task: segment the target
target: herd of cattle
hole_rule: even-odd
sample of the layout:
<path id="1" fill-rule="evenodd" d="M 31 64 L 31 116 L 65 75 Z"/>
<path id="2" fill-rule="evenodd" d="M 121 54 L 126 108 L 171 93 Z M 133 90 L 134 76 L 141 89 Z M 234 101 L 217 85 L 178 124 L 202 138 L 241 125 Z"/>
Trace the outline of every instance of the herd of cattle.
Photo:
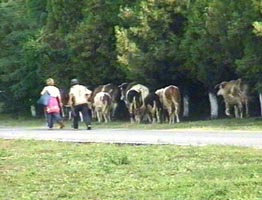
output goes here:
<path id="1" fill-rule="evenodd" d="M 117 106 L 122 99 L 128 111 L 131 123 L 135 122 L 139 123 L 146 120 L 150 123 L 155 123 L 168 122 L 171 124 L 176 122 L 180 122 L 181 98 L 181 94 L 179 89 L 177 86 L 171 85 L 164 88 L 158 89 L 154 92 L 150 92 L 149 88 L 141 84 L 133 83 L 123 83 L 117 86 L 110 83 L 105 85 L 101 85 L 94 89 L 90 98 L 89 97 L 90 106 L 92 109 L 93 117 L 97 119 L 100 122 L 109 122 L 116 114 Z M 248 116 L 248 99 L 247 92 L 248 88 L 247 85 L 242 83 L 241 79 L 240 79 L 220 83 L 214 87 L 218 90 L 217 95 L 222 95 L 225 103 L 225 114 L 229 116 L 231 108 L 233 108 L 235 112 L 235 117 L 242 119 L 244 107 L 246 111 L 246 116 Z"/>

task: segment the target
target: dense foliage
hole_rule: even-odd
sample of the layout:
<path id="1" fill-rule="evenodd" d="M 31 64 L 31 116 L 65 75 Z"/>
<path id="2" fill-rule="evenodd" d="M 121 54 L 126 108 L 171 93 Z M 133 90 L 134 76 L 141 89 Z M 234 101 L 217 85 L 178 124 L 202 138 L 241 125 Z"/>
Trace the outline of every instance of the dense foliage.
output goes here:
<path id="1" fill-rule="evenodd" d="M 0 0 L 0 7 L 0 75 L 1 79 L 0 86 L 0 101 L 4 101 L 7 110 L 23 112 L 29 109 L 29 105 L 35 102 L 46 78 L 51 76 L 56 80 L 59 87 L 68 88 L 69 79 L 77 76 L 83 83 L 92 87 L 110 82 L 118 84 L 124 81 L 139 81 L 154 89 L 171 84 L 177 85 L 183 89 L 193 91 L 207 89 L 212 89 L 214 85 L 222 81 L 242 77 L 252 85 L 253 92 L 262 91 L 262 5 L 260 0 L 245 1 L 217 0 L 144 0 L 140 1 L 132 0 L 81 0 L 77 1 L 49 0 Z M 192 83 L 196 84 L 202 88 L 192 88 Z"/>

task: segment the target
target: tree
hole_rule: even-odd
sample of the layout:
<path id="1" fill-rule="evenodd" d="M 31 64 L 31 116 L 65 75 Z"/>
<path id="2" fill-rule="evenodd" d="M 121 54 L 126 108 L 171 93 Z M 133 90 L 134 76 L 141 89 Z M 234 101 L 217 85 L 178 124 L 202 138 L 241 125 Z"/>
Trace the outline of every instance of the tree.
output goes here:
<path id="1" fill-rule="evenodd" d="M 92 0 L 86 2 L 83 11 L 84 20 L 79 25 L 74 32 L 71 33 L 68 37 L 69 45 L 72 53 L 71 58 L 72 64 L 74 68 L 71 73 L 78 77 L 86 83 L 93 86 L 110 82 L 117 84 L 124 79 L 124 75 L 122 71 L 118 66 L 116 62 L 116 50 L 115 43 L 116 43 L 114 26 L 118 24 L 118 17 L 119 7 L 123 2 L 122 0 L 110 1 L 100 1 Z"/>
<path id="2" fill-rule="evenodd" d="M 185 18 L 183 15 L 183 7 L 186 2 L 168 1 L 149 1 L 145 0 L 139 2 L 133 6 L 122 7 L 120 14 L 120 16 L 123 21 L 122 26 L 117 26 L 116 29 L 118 56 L 118 61 L 131 80 L 136 80 L 146 84 L 155 89 L 161 87 L 171 84 L 175 84 L 180 75 L 181 66 L 179 62 L 178 49 L 180 39 L 183 31 Z"/>
<path id="3" fill-rule="evenodd" d="M 29 110 L 29 100 L 32 87 L 35 83 L 37 76 L 34 75 L 35 70 L 27 66 L 24 59 L 24 54 L 25 52 L 23 46 L 24 42 L 33 34 L 35 28 L 34 24 L 28 16 L 27 13 L 26 1 L 8 1 L 0 3 L 0 14 L 1 20 L 0 24 L 2 28 L 0 30 L 0 44 L 1 48 L 0 59 L 0 70 L 1 82 L 0 87 L 4 89 L 6 94 L 9 98 L 6 102 L 6 112 L 15 111 L 15 112 Z"/>

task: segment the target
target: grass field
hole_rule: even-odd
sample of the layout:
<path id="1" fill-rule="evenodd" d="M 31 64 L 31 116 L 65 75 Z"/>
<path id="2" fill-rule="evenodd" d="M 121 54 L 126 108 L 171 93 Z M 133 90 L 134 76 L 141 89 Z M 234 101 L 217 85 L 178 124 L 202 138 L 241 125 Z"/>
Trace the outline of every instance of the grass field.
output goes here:
<path id="1" fill-rule="evenodd" d="M 28 200 L 42 199 L 51 200 L 64 199 L 117 200 L 226 200 L 262 200 L 262 149 L 218 146 L 194 147 L 163 145 L 143 145 L 139 146 L 104 144 L 81 144 L 41 141 L 0 140 L 0 200 Z M 141 129 L 170 129 L 233 130 L 245 130 L 262 131 L 262 118 L 251 118 L 249 119 L 224 119 L 200 121 L 185 121 L 175 125 L 163 124 L 131 124 L 127 122 L 114 122 L 107 124 L 94 123 L 94 128 L 118 128 Z M 33 127 L 45 126 L 45 119 L 12 118 L 0 115 L 1 126 L 22 127 Z M 65 122 L 69 128 L 71 122 Z"/>
<path id="2" fill-rule="evenodd" d="M 0 140 L 0 200 L 11 200 L 43 199 L 50 200 L 65 199 L 116 200 L 125 200 L 129 199 L 138 200 L 219 200 L 262 200 L 262 149 L 216 146 L 196 147 L 183 147 L 164 145 L 133 146 L 127 145 L 99 144 L 80 144 L 40 141 L 4 140 Z"/>

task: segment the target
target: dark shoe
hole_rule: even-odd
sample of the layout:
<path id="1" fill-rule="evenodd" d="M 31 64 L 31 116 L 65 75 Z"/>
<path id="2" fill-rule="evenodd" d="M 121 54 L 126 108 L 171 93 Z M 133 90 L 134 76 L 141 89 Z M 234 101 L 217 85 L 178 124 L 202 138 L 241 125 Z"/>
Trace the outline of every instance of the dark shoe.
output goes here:
<path id="1" fill-rule="evenodd" d="M 90 125 L 89 127 L 88 125 L 87 130 L 91 130 L 92 129 Z"/>

